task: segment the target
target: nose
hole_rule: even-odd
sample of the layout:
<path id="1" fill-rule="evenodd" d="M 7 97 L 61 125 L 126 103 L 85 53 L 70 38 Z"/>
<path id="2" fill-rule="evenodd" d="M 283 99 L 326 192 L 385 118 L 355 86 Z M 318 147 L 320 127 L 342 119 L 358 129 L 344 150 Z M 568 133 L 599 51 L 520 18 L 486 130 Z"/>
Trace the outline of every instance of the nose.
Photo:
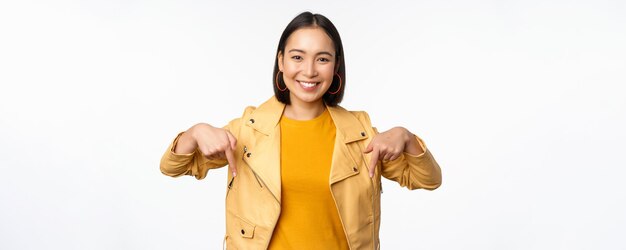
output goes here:
<path id="1" fill-rule="evenodd" d="M 317 72 L 315 62 L 306 60 L 308 61 L 303 64 L 303 72 L 304 76 L 310 79 L 316 76 L 317 76 Z"/>

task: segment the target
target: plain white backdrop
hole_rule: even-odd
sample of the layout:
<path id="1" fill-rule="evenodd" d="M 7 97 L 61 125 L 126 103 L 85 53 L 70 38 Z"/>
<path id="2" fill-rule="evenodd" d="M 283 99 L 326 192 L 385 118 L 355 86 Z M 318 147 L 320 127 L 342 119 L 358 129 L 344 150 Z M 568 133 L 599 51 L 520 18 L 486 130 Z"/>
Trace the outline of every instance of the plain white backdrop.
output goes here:
<path id="1" fill-rule="evenodd" d="M 240 115 L 247 105 L 258 105 L 272 95 L 272 71 L 276 47 L 282 30 L 293 17 L 306 10 L 326 15 L 336 24 L 344 42 L 347 71 L 347 88 L 343 106 L 352 110 L 367 110 L 380 131 L 402 125 L 423 138 L 443 169 L 443 184 L 437 191 L 409 191 L 392 182 L 383 182 L 381 249 L 626 249 L 626 197 L 624 145 L 626 138 L 626 3 L 622 1 L 413 1 L 384 3 L 361 1 L 268 2 L 264 1 L 116 1 L 1 1 L 0 14 L 0 249 L 221 249 L 224 230 L 225 168 L 213 171 L 201 182 L 191 177 L 171 178 L 160 174 L 158 160 L 176 134 L 201 121 L 220 126 Z"/>

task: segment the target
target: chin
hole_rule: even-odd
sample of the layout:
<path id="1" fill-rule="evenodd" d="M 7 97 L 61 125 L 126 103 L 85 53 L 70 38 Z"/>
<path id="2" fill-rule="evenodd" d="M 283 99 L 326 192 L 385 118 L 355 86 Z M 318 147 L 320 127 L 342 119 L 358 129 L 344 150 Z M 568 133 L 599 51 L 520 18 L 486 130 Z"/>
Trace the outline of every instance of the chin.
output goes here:
<path id="1" fill-rule="evenodd" d="M 310 103 L 314 103 L 322 100 L 323 95 L 321 94 L 312 95 L 304 94 L 295 94 L 291 96 L 290 97 L 293 103 L 293 99 L 297 99 L 303 102 Z"/>
<path id="2" fill-rule="evenodd" d="M 297 98 L 305 102 L 310 103 L 314 103 L 322 100 L 321 96 L 317 97 L 311 97 Z"/>

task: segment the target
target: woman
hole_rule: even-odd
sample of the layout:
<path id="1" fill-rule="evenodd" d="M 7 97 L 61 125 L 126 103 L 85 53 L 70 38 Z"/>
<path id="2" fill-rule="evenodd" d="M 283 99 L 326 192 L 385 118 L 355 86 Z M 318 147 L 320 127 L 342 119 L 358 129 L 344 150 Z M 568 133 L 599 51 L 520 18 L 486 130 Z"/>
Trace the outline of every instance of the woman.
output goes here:
<path id="1" fill-rule="evenodd" d="M 242 117 L 233 120 L 222 129 L 203 123 L 195 125 L 177 136 L 161 160 L 161 172 L 169 176 L 193 175 L 198 179 L 204 178 L 209 170 L 229 165 L 226 201 L 226 245 L 231 249 L 379 249 L 381 175 L 411 189 L 436 189 L 441 183 L 440 168 L 421 140 L 406 129 L 399 126 L 379 134 L 371 125 L 368 115 L 364 112 L 348 111 L 337 105 L 342 99 L 346 85 L 345 68 L 341 39 L 334 25 L 325 16 L 305 12 L 294 18 L 285 29 L 280 39 L 276 56 L 273 82 L 275 95 L 257 108 L 248 106 Z"/>

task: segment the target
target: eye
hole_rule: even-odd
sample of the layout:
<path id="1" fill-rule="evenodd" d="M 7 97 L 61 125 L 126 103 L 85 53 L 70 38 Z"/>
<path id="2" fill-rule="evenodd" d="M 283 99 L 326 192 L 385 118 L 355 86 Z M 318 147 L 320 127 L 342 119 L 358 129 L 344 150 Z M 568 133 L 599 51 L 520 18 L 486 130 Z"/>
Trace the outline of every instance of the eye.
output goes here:
<path id="1" fill-rule="evenodd" d="M 301 56 L 297 55 L 290 57 L 295 60 L 300 60 L 303 58 Z"/>
<path id="2" fill-rule="evenodd" d="M 330 59 L 326 58 L 319 58 L 318 60 L 322 62 L 330 62 Z"/>

